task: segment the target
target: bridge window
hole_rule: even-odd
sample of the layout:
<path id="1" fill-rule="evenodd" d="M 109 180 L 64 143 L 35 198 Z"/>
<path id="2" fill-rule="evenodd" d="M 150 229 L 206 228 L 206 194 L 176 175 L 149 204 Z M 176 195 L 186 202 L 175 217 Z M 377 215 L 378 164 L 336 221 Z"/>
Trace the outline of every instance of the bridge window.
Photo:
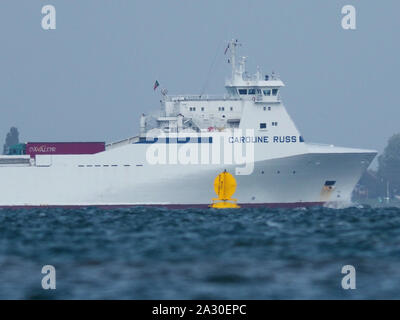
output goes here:
<path id="1" fill-rule="evenodd" d="M 204 107 L 201 107 L 201 111 L 204 111 Z"/>
<path id="2" fill-rule="evenodd" d="M 270 96 L 271 94 L 271 90 L 269 89 L 264 89 L 263 92 L 265 96 Z"/>
<path id="3" fill-rule="evenodd" d="M 240 89 L 238 90 L 240 95 L 247 95 L 247 89 Z"/>
<path id="4" fill-rule="evenodd" d="M 189 111 L 196 111 L 196 107 L 189 107 Z"/>
<path id="5" fill-rule="evenodd" d="M 277 95 L 278 91 L 278 89 L 272 89 L 272 95 L 275 96 Z"/>
<path id="6" fill-rule="evenodd" d="M 220 107 L 219 106 L 218 111 L 224 111 L 224 107 Z"/>
<path id="7" fill-rule="evenodd" d="M 260 129 L 266 129 L 267 125 L 266 123 L 260 123 Z"/>
<path id="8" fill-rule="evenodd" d="M 249 95 L 254 95 L 255 93 L 255 89 L 249 89 L 248 92 Z"/>
<path id="9" fill-rule="evenodd" d="M 240 123 L 240 119 L 227 119 L 228 126 L 229 124 L 231 128 L 238 128 Z"/>
<path id="10" fill-rule="evenodd" d="M 256 89 L 257 94 L 261 95 L 261 89 Z"/>
<path id="11" fill-rule="evenodd" d="M 278 124 L 278 122 L 272 122 L 272 126 L 277 126 Z"/>

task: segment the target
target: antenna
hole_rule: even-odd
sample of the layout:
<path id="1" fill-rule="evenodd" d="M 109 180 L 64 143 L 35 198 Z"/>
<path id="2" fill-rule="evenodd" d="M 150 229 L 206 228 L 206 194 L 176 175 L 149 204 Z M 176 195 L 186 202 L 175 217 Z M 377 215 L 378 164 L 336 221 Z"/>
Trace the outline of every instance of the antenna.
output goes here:
<path id="1" fill-rule="evenodd" d="M 241 42 L 240 44 L 237 39 L 232 39 L 229 43 L 230 53 L 231 51 L 231 57 L 230 61 L 232 65 L 232 81 L 234 81 L 236 72 L 236 48 L 237 46 L 241 46 Z"/>

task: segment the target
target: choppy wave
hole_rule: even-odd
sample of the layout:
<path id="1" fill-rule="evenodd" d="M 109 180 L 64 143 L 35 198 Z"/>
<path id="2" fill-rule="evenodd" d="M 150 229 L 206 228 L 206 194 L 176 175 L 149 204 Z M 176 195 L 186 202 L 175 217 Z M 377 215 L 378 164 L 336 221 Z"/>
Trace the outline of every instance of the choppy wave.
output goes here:
<path id="1" fill-rule="evenodd" d="M 248 299 L 371 298 L 400 298 L 400 208 L 372 208 L 368 206 L 352 206 L 341 209 L 320 208 L 300 209 L 169 210 L 152 208 L 118 209 L 110 210 L 90 208 L 76 210 L 54 209 L 14 210 L 0 210 L 0 298 L 28 299 L 32 298 L 89 299 Z M 42 265 L 55 265 L 57 278 L 57 289 L 53 291 L 41 289 Z M 356 268 L 357 290 L 343 290 L 341 268 L 349 264 Z"/>

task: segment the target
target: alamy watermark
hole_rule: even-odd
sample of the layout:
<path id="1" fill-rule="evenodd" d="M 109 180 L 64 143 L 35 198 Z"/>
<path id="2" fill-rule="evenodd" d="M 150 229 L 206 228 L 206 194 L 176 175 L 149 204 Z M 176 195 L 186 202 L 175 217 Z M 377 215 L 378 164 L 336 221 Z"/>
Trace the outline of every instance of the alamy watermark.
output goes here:
<path id="1" fill-rule="evenodd" d="M 346 274 L 342 279 L 341 284 L 342 288 L 346 290 L 351 289 L 356 289 L 356 270 L 354 266 L 350 265 L 345 265 L 344 267 L 343 265 L 341 272 L 342 274 Z"/>
<path id="2" fill-rule="evenodd" d="M 56 10 L 54 6 L 52 5 L 46 5 L 42 7 L 41 12 L 41 13 L 46 16 L 43 16 L 41 21 L 41 25 L 44 30 L 55 30 L 56 28 Z"/>
<path id="3" fill-rule="evenodd" d="M 42 267 L 41 273 L 45 275 L 42 279 L 41 284 L 43 289 L 46 290 L 50 290 L 48 289 L 55 290 L 56 288 L 56 270 L 54 266 L 50 265 L 46 265 Z"/>
<path id="4" fill-rule="evenodd" d="M 254 145 L 257 143 L 268 143 L 268 137 L 259 137 L 254 135 L 254 129 L 236 129 L 232 131 L 213 132 L 212 135 L 206 132 L 192 133 L 181 133 L 169 134 L 157 132 L 157 135 L 153 136 L 149 133 L 139 142 L 148 144 L 146 152 L 146 159 L 148 164 L 154 165 L 158 164 L 201 165 L 216 165 L 220 164 L 227 165 L 236 165 L 235 172 L 236 175 L 249 175 L 253 172 L 255 158 Z"/>
<path id="5" fill-rule="evenodd" d="M 342 28 L 346 30 L 355 30 L 356 28 L 356 10 L 354 6 L 350 5 L 345 5 L 344 7 L 343 5 L 341 12 L 344 16 L 342 17 L 341 24 Z"/>

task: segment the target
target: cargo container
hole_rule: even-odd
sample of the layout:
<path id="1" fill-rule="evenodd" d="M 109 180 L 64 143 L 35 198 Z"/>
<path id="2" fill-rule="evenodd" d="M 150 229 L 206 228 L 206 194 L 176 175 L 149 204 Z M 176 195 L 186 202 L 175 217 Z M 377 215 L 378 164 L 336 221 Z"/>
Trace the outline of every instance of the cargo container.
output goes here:
<path id="1" fill-rule="evenodd" d="M 93 154 L 105 151 L 105 142 L 28 142 L 26 145 L 26 154 L 29 154 L 32 158 L 39 154 L 49 155 L 68 154 Z"/>

